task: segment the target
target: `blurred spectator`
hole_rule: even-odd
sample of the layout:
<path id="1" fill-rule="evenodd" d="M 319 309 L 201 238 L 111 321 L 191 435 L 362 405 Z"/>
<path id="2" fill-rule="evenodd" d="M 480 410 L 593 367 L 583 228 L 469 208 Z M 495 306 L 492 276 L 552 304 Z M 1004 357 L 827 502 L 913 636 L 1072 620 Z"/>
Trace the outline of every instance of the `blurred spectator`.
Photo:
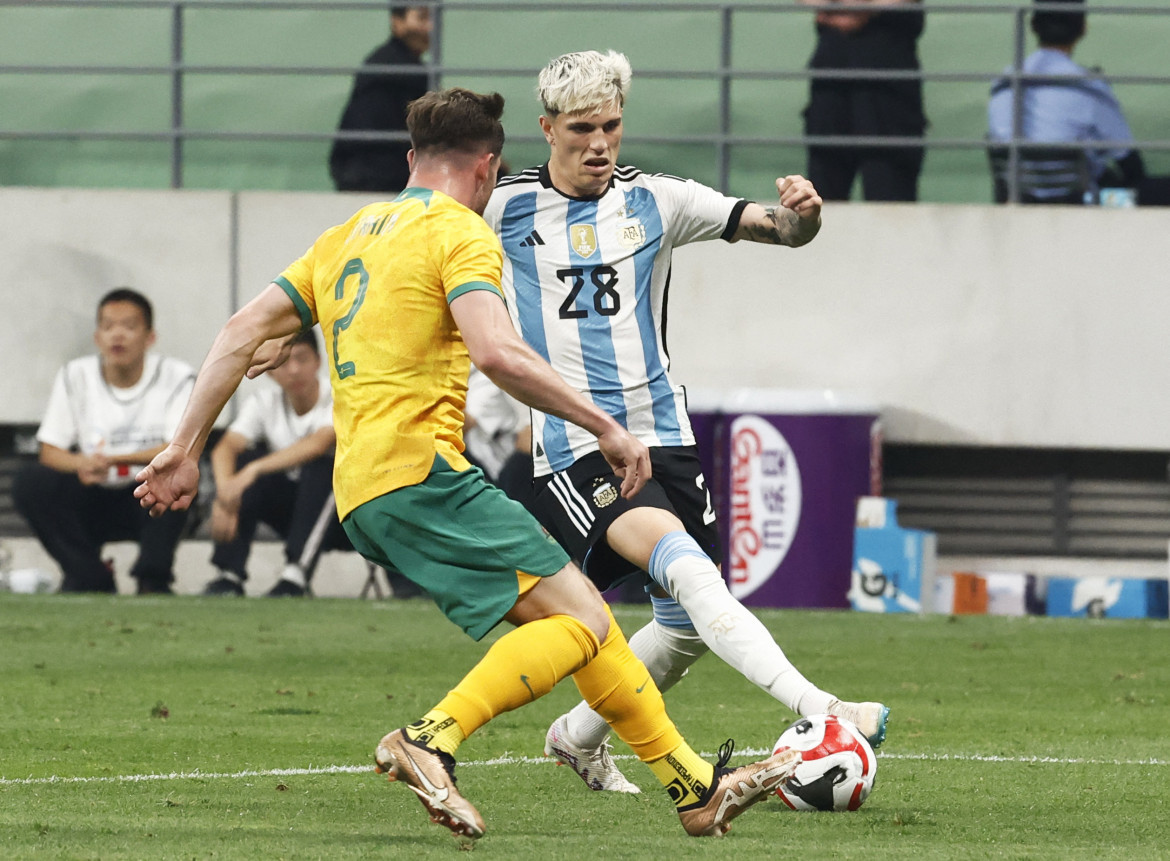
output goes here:
<path id="1" fill-rule="evenodd" d="M 499 487 L 510 497 L 532 511 L 533 490 L 532 485 L 531 429 L 527 409 L 500 389 L 472 364 L 469 377 L 464 420 L 465 457 L 483 470 L 487 478 Z"/>
<path id="2" fill-rule="evenodd" d="M 264 388 L 245 401 L 238 416 L 213 449 L 210 459 L 217 489 L 210 522 L 215 546 L 211 561 L 220 575 L 205 588 L 204 595 L 243 595 L 247 561 L 258 524 L 268 523 L 284 540 L 286 566 L 268 596 L 304 596 L 322 550 L 352 548 L 338 520 L 332 490 L 335 438 L 330 387 L 319 380 L 321 364 L 315 330 L 310 329 L 293 338 L 287 362 L 268 373 L 278 386 Z"/>
<path id="3" fill-rule="evenodd" d="M 1109 84 L 1098 76 L 1100 72 L 1085 68 L 1073 60 L 1071 55 L 1087 29 L 1083 3 L 1055 0 L 1049 3 L 1055 11 L 1033 12 L 1030 26 L 1039 41 L 1039 48 L 1025 59 L 1021 72 L 1031 75 L 1068 76 L 1068 81 L 1022 81 L 1023 102 L 1019 133 L 1013 135 L 1015 115 L 1013 86 L 1010 78 L 1002 78 L 993 83 L 988 109 L 989 139 L 996 142 L 1010 141 L 1014 137 L 1040 143 L 1071 143 L 1091 141 L 1130 142 L 1133 137 L 1118 100 Z M 1124 146 L 1087 151 L 1090 197 L 1094 198 L 1099 188 L 1117 186 L 1138 190 L 1139 200 L 1152 204 L 1165 193 L 1156 179 L 1148 183 L 1141 154 L 1135 148 Z"/>
<path id="4" fill-rule="evenodd" d="M 876 80 L 864 75 L 864 71 L 918 70 L 917 41 L 925 27 L 923 12 L 884 11 L 891 7 L 920 0 L 858 0 L 845 6 L 834 0 L 797 0 L 816 9 L 817 44 L 809 63 L 809 69 L 857 72 L 856 77 L 812 79 L 810 83 L 810 100 L 804 112 L 806 136 L 835 136 L 922 137 L 926 127 L 920 80 Z M 924 157 L 923 147 L 865 146 L 855 147 L 809 146 L 807 176 L 824 200 L 848 200 L 858 173 L 866 201 L 916 201 L 917 185 Z"/>
<path id="5" fill-rule="evenodd" d="M 351 94 L 340 121 L 338 131 L 406 131 L 406 113 L 408 104 L 425 93 L 429 88 L 428 74 L 420 72 L 380 72 L 362 71 L 356 76 Z M 329 160 L 330 172 L 337 191 L 400 191 L 405 187 L 409 173 L 406 156 L 410 148 L 409 141 L 365 141 L 336 139 Z M 390 12 L 391 38 L 363 60 L 365 66 L 380 65 L 421 66 L 421 56 L 429 49 L 431 30 L 430 8 L 426 6 L 393 5 Z"/>
<path id="6" fill-rule="evenodd" d="M 109 292 L 99 301 L 94 339 L 99 354 L 73 359 L 57 373 L 37 438 L 40 444 L 39 461 L 29 465 L 15 478 L 13 501 L 51 557 L 60 565 L 63 573 L 62 592 L 117 592 L 112 569 L 101 557 L 103 543 L 130 539 L 139 543 L 139 553 L 131 571 L 139 594 L 172 592 L 174 554 L 186 519 L 186 512 L 170 512 L 152 520 L 133 497 L 135 474 L 163 449 L 173 435 L 194 382 L 194 370 L 184 362 L 147 352 L 156 341 L 151 303 L 143 295 L 125 287 Z"/>

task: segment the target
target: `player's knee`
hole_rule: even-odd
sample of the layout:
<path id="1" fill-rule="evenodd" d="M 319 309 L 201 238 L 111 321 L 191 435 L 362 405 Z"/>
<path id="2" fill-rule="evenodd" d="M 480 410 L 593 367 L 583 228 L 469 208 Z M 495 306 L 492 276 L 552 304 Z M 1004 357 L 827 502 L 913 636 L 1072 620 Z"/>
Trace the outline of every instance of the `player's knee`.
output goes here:
<path id="1" fill-rule="evenodd" d="M 680 530 L 666 534 L 657 544 L 650 559 L 649 573 L 652 579 L 680 601 L 682 592 L 711 586 L 717 582 L 722 583 L 722 577 L 717 567 L 689 534 Z"/>
<path id="2" fill-rule="evenodd" d="M 599 603 L 597 607 L 591 606 L 583 608 L 576 614 L 577 619 L 590 630 L 596 636 L 599 643 L 604 643 L 609 634 L 611 622 L 609 614 L 605 612 L 604 604 Z"/>
<path id="3" fill-rule="evenodd" d="M 562 585 L 565 589 L 566 603 L 566 610 L 577 618 L 597 637 L 599 642 L 603 642 L 608 635 L 611 621 L 611 617 L 601 594 L 596 587 L 577 566 L 573 565 L 557 577 L 564 575 Z"/>
<path id="4" fill-rule="evenodd" d="M 656 545 L 663 536 L 682 530 L 683 526 L 675 514 L 665 509 L 648 506 L 637 506 L 624 511 L 606 528 L 605 539 L 611 549 L 620 556 L 640 568 L 646 568 Z"/>
<path id="5" fill-rule="evenodd" d="M 516 625 L 553 615 L 564 615 L 575 619 L 602 642 L 609 633 L 610 620 L 604 601 L 596 588 L 575 565 L 570 564 L 556 574 L 542 579 L 520 599 L 506 618 Z"/>

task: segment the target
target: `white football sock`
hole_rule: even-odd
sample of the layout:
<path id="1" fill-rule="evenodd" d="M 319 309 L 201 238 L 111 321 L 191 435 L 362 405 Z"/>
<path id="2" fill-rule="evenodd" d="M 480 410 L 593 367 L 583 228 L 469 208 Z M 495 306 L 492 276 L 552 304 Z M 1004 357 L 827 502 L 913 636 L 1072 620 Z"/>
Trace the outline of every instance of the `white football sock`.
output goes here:
<path id="1" fill-rule="evenodd" d="M 670 593 L 686 611 L 699 635 L 712 651 L 754 683 L 795 712 L 804 715 L 824 712 L 835 698 L 809 682 L 789 661 L 768 630 L 752 613 L 730 594 L 719 570 L 686 532 L 678 531 L 667 534 L 660 540 L 651 557 L 651 577 Z"/>
<path id="2" fill-rule="evenodd" d="M 690 665 L 709 649 L 694 630 L 668 627 L 653 619 L 628 639 L 632 651 L 645 665 L 660 691 L 665 692 L 683 677 Z M 569 741 L 583 748 L 596 749 L 604 743 L 610 732 L 610 726 L 583 701 L 568 713 L 565 728 Z"/>

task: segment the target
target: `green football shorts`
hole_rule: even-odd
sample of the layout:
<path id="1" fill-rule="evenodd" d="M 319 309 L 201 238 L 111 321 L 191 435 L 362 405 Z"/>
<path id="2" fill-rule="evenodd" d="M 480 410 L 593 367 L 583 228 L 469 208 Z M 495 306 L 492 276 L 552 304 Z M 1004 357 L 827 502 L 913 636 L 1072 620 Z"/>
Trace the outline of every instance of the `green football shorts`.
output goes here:
<path id="1" fill-rule="evenodd" d="M 486 480 L 477 466 L 458 473 L 437 455 L 430 474 L 422 483 L 394 490 L 356 507 L 342 523 L 356 550 L 375 564 L 393 566 L 428 592 L 445 615 L 476 640 L 483 638 L 512 609 L 520 594 L 521 575 L 544 577 L 557 573 L 569 563 L 568 555 L 521 505 Z"/>

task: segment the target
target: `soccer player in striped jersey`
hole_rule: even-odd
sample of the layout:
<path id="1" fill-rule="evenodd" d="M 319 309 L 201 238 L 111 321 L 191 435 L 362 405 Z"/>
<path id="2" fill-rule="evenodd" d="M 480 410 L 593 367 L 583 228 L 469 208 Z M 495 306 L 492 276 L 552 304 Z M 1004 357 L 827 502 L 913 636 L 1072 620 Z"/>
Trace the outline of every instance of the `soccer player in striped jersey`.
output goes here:
<path id="1" fill-rule="evenodd" d="M 721 553 L 715 516 L 703 477 L 681 387 L 671 378 L 663 334 L 672 249 L 685 243 L 720 238 L 798 247 L 811 241 L 821 228 L 821 199 L 809 180 L 795 174 L 777 179 L 778 205 L 768 207 L 727 196 L 694 181 L 617 165 L 623 130 L 623 107 L 633 74 L 623 54 L 585 51 L 555 58 L 539 75 L 538 92 L 544 111 L 538 122 L 551 150 L 547 164 L 501 179 L 484 214 L 504 249 L 503 287 L 513 321 L 523 337 L 566 380 L 650 447 L 654 477 L 635 499 L 617 494 L 619 483 L 589 435 L 551 415 L 533 414 L 533 445 L 537 503 L 549 527 L 600 589 L 607 589 L 639 570 L 650 573 L 654 619 L 630 640 L 662 691 L 673 685 L 699 656 L 710 650 L 798 714 L 831 713 L 855 722 L 875 746 L 884 740 L 888 709 L 880 703 L 846 703 L 809 682 L 788 660 L 767 629 L 729 593 L 720 572 Z M 545 751 L 572 765 L 592 788 L 637 792 L 615 766 L 605 741 L 609 727 L 583 703 L 551 725 Z"/>
<path id="2" fill-rule="evenodd" d="M 355 548 L 375 564 L 392 563 L 426 590 L 448 617 L 478 641 L 505 619 L 514 625 L 437 705 L 417 720 L 386 735 L 374 750 L 377 769 L 410 786 L 436 821 L 466 839 L 484 834 L 483 818 L 455 785 L 453 754 L 470 734 L 498 714 L 532 702 L 568 675 L 651 770 L 671 798 L 688 835 L 723 835 L 732 820 L 793 774 L 801 754 L 788 748 L 760 762 L 729 769 L 730 744 L 712 766 L 690 748 L 670 720 L 645 667 L 637 661 L 599 593 L 525 509 L 492 485 L 463 456 L 462 427 L 470 360 L 508 394 L 590 431 L 618 475 L 622 496 L 636 495 L 650 473 L 648 450 L 609 415 L 568 386 L 517 336 L 499 292 L 501 260 L 498 242 L 480 216 L 496 181 L 503 140 L 502 97 L 451 88 L 413 101 L 407 120 L 412 139 L 410 184 L 394 201 L 371 204 L 324 234 L 268 288 L 227 322 L 208 354 L 173 442 L 140 473 L 135 494 L 153 515 L 188 506 L 198 484 L 198 457 L 217 414 L 234 391 L 262 343 L 321 323 L 330 362 L 337 441 L 334 480 L 338 513 Z"/>

